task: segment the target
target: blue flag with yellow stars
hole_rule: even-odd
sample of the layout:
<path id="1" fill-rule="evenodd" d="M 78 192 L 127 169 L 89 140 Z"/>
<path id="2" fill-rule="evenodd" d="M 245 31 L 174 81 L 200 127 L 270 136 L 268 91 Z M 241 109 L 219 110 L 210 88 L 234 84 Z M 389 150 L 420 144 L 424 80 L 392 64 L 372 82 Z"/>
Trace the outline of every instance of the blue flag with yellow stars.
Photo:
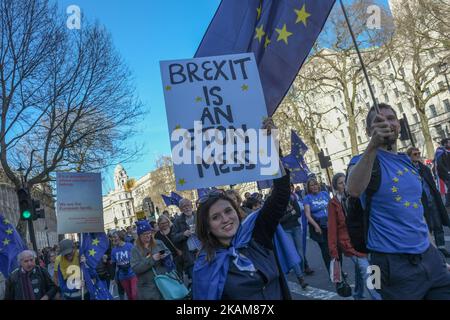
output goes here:
<path id="1" fill-rule="evenodd" d="M 254 53 L 257 62 L 269 116 L 273 114 L 285 95 L 299 71 L 323 27 L 336 0 L 223 0 L 210 24 L 196 53 L 195 57 L 202 57 L 250 52 Z"/>
<path id="2" fill-rule="evenodd" d="M 3 277 L 8 278 L 11 272 L 18 267 L 17 260 L 17 255 L 24 250 L 28 249 L 27 248 L 22 239 L 18 233 L 15 228 L 4 216 L 0 215 L 0 272 L 5 276 Z"/>
<path id="3" fill-rule="evenodd" d="M 80 255 L 84 255 L 86 258 L 86 264 L 81 264 L 81 268 L 87 288 L 89 292 L 91 300 L 112 300 L 113 298 L 109 292 L 105 281 L 101 280 L 96 272 L 96 268 L 109 246 L 109 241 L 107 235 L 103 232 L 98 233 L 84 233 L 80 247 Z"/>
<path id="4" fill-rule="evenodd" d="M 304 154 L 307 152 L 308 148 L 301 138 L 296 134 L 294 130 L 291 130 L 291 155 L 295 157 L 298 161 L 302 169 L 309 175 L 310 171 L 304 159 Z"/>
<path id="5" fill-rule="evenodd" d="M 285 168 L 291 171 L 290 179 L 292 183 L 305 183 L 308 179 L 309 171 L 305 170 L 302 165 L 295 156 L 291 152 L 291 154 L 282 158 L 281 160 Z M 271 188 L 273 184 L 272 179 L 268 180 L 265 180 L 257 182 L 258 189 L 264 189 Z"/>
<path id="6" fill-rule="evenodd" d="M 178 205 L 180 200 L 184 198 L 180 195 L 172 191 L 171 194 L 171 198 L 175 200 L 176 202 L 177 207 Z"/>
<path id="7" fill-rule="evenodd" d="M 163 200 L 167 207 L 168 206 L 173 205 L 178 206 L 178 201 L 172 197 L 170 196 L 168 196 L 161 194 L 161 196 Z"/>

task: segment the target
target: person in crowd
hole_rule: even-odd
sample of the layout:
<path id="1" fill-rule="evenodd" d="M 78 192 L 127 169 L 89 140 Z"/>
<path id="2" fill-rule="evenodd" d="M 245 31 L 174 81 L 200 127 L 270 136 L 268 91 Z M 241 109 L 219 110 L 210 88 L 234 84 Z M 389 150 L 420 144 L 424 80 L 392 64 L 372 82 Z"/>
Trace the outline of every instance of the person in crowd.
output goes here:
<path id="1" fill-rule="evenodd" d="M 53 251 L 48 251 L 48 261 L 49 261 L 47 265 L 47 270 L 49 274 L 53 276 L 54 272 L 54 269 L 56 257 L 57 256 L 55 252 Z"/>
<path id="2" fill-rule="evenodd" d="M 226 195 L 232 199 L 234 201 L 235 201 L 239 209 L 239 213 L 242 219 L 243 219 L 250 213 L 248 209 L 247 211 L 242 208 L 242 200 L 239 194 L 236 190 L 230 189 L 225 191 Z"/>
<path id="3" fill-rule="evenodd" d="M 411 146 L 407 151 L 407 153 L 422 179 L 421 179 L 423 188 L 422 199 L 421 199 L 424 211 L 424 213 L 428 226 L 429 230 L 433 233 L 436 247 L 442 252 L 445 257 L 450 258 L 450 253 L 446 250 L 445 243 L 445 238 L 443 226 L 450 227 L 450 220 L 443 202 L 435 183 L 431 170 L 422 163 L 420 149 Z"/>
<path id="4" fill-rule="evenodd" d="M 261 199 L 259 197 L 257 193 L 253 194 L 246 200 L 245 205 L 249 212 L 250 213 L 255 211 L 261 208 L 263 203 Z"/>
<path id="5" fill-rule="evenodd" d="M 208 299 L 217 300 L 221 299 L 238 300 L 248 299 L 257 300 L 271 299 L 275 300 L 291 298 L 284 276 L 278 267 L 274 251 L 273 240 L 279 221 L 285 212 L 289 201 L 289 173 L 284 176 L 274 181 L 274 190 L 271 196 L 260 210 L 248 216 L 242 224 L 235 202 L 227 196 L 213 192 L 203 198 L 199 207 L 197 233 L 203 245 L 194 269 L 193 294 L 193 299 Z"/>
<path id="6" fill-rule="evenodd" d="M 450 207 L 450 138 L 446 138 L 441 141 L 439 148 L 437 148 L 434 161 L 435 161 L 436 173 L 438 180 L 440 179 L 444 185 L 442 188 L 442 193 L 445 193 L 444 199 L 446 207 Z M 439 180 L 438 183 L 442 183 Z"/>
<path id="7" fill-rule="evenodd" d="M 155 239 L 162 241 L 165 245 L 170 251 L 172 255 L 176 268 L 178 274 L 182 279 L 183 275 L 183 253 L 180 249 L 175 246 L 173 239 L 173 225 L 169 218 L 165 215 L 161 215 L 157 220 L 158 226 L 158 230 L 155 235 Z"/>
<path id="8" fill-rule="evenodd" d="M 126 235 L 123 231 L 119 231 L 113 235 L 113 243 L 114 247 L 112 248 L 111 257 L 111 261 L 116 271 L 115 273 L 117 281 L 121 283 L 120 284 L 124 290 L 127 296 L 128 300 L 137 300 L 137 282 L 138 280 L 136 275 L 133 271 L 131 267 L 131 252 L 134 246 L 130 243 L 125 241 Z"/>
<path id="9" fill-rule="evenodd" d="M 361 300 L 365 298 L 364 294 L 369 274 L 366 269 L 369 267 L 369 262 L 366 254 L 359 252 L 354 249 L 349 236 L 346 223 L 346 216 L 347 212 L 345 200 L 346 199 L 345 186 L 345 175 L 342 173 L 336 173 L 332 179 L 332 185 L 334 192 L 334 196 L 328 204 L 328 244 L 330 257 L 334 259 L 339 260 L 342 266 L 342 254 L 339 252 L 343 252 L 345 256 L 350 257 L 355 265 L 355 286 L 353 296 L 355 300 Z M 381 299 L 380 294 L 374 289 L 367 288 L 372 299 L 377 300 Z"/>
<path id="10" fill-rule="evenodd" d="M 307 194 L 303 201 L 305 213 L 309 224 L 309 230 L 311 239 L 315 241 L 319 245 L 323 261 L 327 270 L 329 271 L 330 263 L 331 259 L 330 258 L 328 244 L 328 212 L 327 208 L 330 200 L 329 193 L 325 191 L 320 191 L 320 186 L 318 182 L 315 178 L 311 178 L 307 181 L 306 188 Z"/>
<path id="11" fill-rule="evenodd" d="M 54 281 L 58 286 L 61 292 L 62 299 L 67 300 L 82 300 L 82 293 L 81 286 L 73 285 L 72 287 L 72 282 L 69 278 L 73 273 L 76 277 L 80 276 L 80 272 L 76 272 L 76 270 L 80 270 L 80 260 L 79 251 L 76 247 L 76 245 L 71 239 L 64 239 L 59 244 L 59 254 L 56 258 L 55 262 L 54 277 Z M 85 290 L 84 300 L 89 300 L 89 295 L 88 290 Z M 81 280 L 78 278 L 77 280 L 81 285 Z"/>
<path id="12" fill-rule="evenodd" d="M 302 202 L 305 195 L 304 194 L 304 190 L 302 190 L 300 186 L 296 186 L 295 189 L 295 193 L 298 197 L 298 200 Z"/>
<path id="13" fill-rule="evenodd" d="M 126 228 L 125 237 L 125 242 L 129 243 L 134 244 L 135 238 L 133 234 L 133 230 L 130 226 Z"/>
<path id="14" fill-rule="evenodd" d="M 173 234 L 172 239 L 176 247 L 182 251 L 183 263 L 183 270 L 191 280 L 192 278 L 192 271 L 196 255 L 199 248 L 199 244 L 197 236 L 195 234 L 196 218 L 193 210 L 192 203 L 189 199 L 180 199 L 179 206 L 181 213 L 173 222 Z"/>
<path id="15" fill-rule="evenodd" d="M 6 282 L 5 300 L 52 300 L 55 296 L 58 290 L 46 268 L 36 265 L 36 259 L 37 257 L 35 252 L 31 250 L 25 250 L 17 255 L 18 262 L 20 267 L 14 270 L 10 275 Z"/>
<path id="16" fill-rule="evenodd" d="M 303 254 L 302 237 L 302 232 L 301 227 L 299 221 L 301 215 L 301 211 L 297 201 L 297 197 L 294 192 L 294 188 L 291 183 L 291 194 L 289 202 L 287 208 L 286 212 L 282 218 L 280 219 L 280 223 L 284 230 L 289 236 L 294 244 L 298 254 L 301 258 L 301 263 L 294 266 L 294 271 L 297 277 L 299 283 L 303 290 L 309 285 L 305 282 L 304 275 L 304 264 L 305 258 Z"/>
<path id="17" fill-rule="evenodd" d="M 138 279 L 137 286 L 137 296 L 138 300 L 161 300 L 162 298 L 161 294 L 155 284 L 154 279 L 155 274 L 163 274 L 171 270 L 174 265 L 172 259 L 169 249 L 165 246 L 163 242 L 154 238 L 154 231 L 147 220 L 140 220 L 136 222 L 138 238 L 136 239 L 136 243 L 131 252 L 131 265 L 132 271 L 136 274 Z"/>
<path id="18" fill-rule="evenodd" d="M 428 229 L 424 219 L 424 209 L 421 200 L 423 192 L 422 178 L 408 156 L 397 152 L 397 141 L 400 129 L 400 125 L 396 112 L 389 104 L 378 104 L 379 114 L 373 106 L 369 111 L 366 120 L 367 133 L 370 137 L 369 143 L 363 154 L 352 159 L 350 164 L 347 188 L 349 195 L 353 197 L 360 197 L 362 204 L 366 207 L 365 196 L 366 190 L 370 184 L 375 161 L 379 162 L 378 171 L 382 182 L 376 191 L 372 193 L 368 207 L 368 230 L 364 230 L 367 240 L 366 246 L 370 253 L 370 263 L 379 267 L 381 271 L 381 285 L 378 291 L 384 299 L 437 299 L 450 300 L 450 273 L 447 269 L 444 257 L 430 242 L 428 235 Z"/>

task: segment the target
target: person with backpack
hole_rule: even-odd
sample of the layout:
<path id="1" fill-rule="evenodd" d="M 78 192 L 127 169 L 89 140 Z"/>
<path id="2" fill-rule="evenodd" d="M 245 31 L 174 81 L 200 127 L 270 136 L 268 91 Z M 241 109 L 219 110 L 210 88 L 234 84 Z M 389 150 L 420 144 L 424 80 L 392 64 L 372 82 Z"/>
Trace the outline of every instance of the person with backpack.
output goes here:
<path id="1" fill-rule="evenodd" d="M 432 232 L 435 240 L 435 244 L 438 249 L 446 258 L 450 258 L 450 253 L 446 250 L 445 243 L 445 236 L 443 226 L 450 227 L 450 220 L 440 194 L 436 186 L 431 170 L 421 162 L 420 149 L 411 146 L 407 151 L 408 156 L 411 158 L 412 162 L 417 169 L 422 179 L 423 186 L 422 203 L 424 207 L 424 213 L 430 232 Z"/>
<path id="2" fill-rule="evenodd" d="M 324 263 L 328 272 L 330 267 L 330 258 L 328 244 L 328 213 L 327 209 L 330 198 L 328 192 L 320 190 L 320 186 L 318 182 L 314 177 L 307 180 L 306 189 L 307 194 L 303 201 L 305 214 L 309 224 L 309 230 L 311 239 L 315 241 L 319 245 Z"/>
<path id="3" fill-rule="evenodd" d="M 377 289 L 383 299 L 391 300 L 396 299 L 439 299 L 450 300 L 450 273 L 447 269 L 444 257 L 429 241 L 428 229 L 423 216 L 424 209 L 421 200 L 423 189 L 420 174 L 406 154 L 398 153 L 396 144 L 400 129 L 400 124 L 395 111 L 389 104 L 379 104 L 379 114 L 373 106 L 369 111 L 366 120 L 367 133 L 370 137 L 369 143 L 363 154 L 352 159 L 350 164 L 347 185 L 348 194 L 354 198 L 360 198 L 363 210 L 361 215 L 351 217 L 354 219 L 362 218 L 363 224 L 361 239 L 363 239 L 366 249 L 370 251 L 369 262 L 380 268 L 380 284 Z"/>
<path id="4" fill-rule="evenodd" d="M 328 240 L 329 252 L 332 259 L 339 260 L 342 266 L 342 258 L 341 251 L 345 256 L 350 257 L 355 266 L 355 286 L 353 296 L 355 300 L 359 300 L 364 299 L 364 293 L 369 275 L 367 272 L 369 265 L 367 254 L 356 251 L 351 243 L 347 228 L 346 222 L 347 210 L 345 201 L 346 197 L 345 190 L 345 175 L 342 173 L 336 173 L 332 179 L 332 186 L 335 192 L 334 196 L 328 205 Z M 373 289 L 368 289 L 370 295 L 373 300 L 381 300 L 380 294 Z"/>

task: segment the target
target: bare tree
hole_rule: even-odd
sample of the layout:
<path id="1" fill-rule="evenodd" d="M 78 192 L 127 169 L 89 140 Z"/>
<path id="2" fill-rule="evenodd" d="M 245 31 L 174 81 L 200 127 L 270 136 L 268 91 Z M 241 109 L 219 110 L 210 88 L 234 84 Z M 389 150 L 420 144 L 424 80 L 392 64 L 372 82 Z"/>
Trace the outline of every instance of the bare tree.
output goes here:
<path id="1" fill-rule="evenodd" d="M 92 170 L 101 168 L 130 155 L 130 147 L 122 143 L 132 132 L 132 125 L 141 114 L 141 104 L 136 98 L 130 73 L 113 46 L 110 35 L 103 27 L 83 21 L 81 30 L 69 30 L 66 26 L 63 15 L 58 14 L 57 6 L 43 0 L 25 0 L 21 1 L 3 0 L 0 4 L 0 87 L 1 118 L 0 129 L 0 163 L 7 177 L 18 188 L 22 185 L 16 170 L 20 165 L 25 168 L 24 178 L 28 188 L 52 180 L 52 173 L 59 170 Z"/>
<path id="2" fill-rule="evenodd" d="M 362 100 L 358 95 L 362 87 L 366 86 L 361 66 L 345 20 L 339 6 L 335 6 L 314 50 L 309 62 L 314 67 L 315 72 L 308 73 L 308 78 L 301 76 L 304 81 L 314 81 L 327 94 L 334 97 L 341 96 L 343 100 L 342 105 L 337 105 L 337 110 L 345 116 L 348 122 L 348 130 L 350 138 L 352 155 L 358 154 L 357 127 L 357 117 L 364 112 L 361 107 Z M 380 61 L 383 52 L 375 48 L 386 42 L 392 33 L 391 20 L 385 11 L 381 11 L 380 29 L 371 29 L 367 27 L 368 14 L 366 9 L 373 3 L 369 1 L 358 1 L 347 7 L 353 29 L 358 45 L 361 49 L 366 67 L 369 69 Z"/>
<path id="3" fill-rule="evenodd" d="M 394 12 L 396 30 L 395 35 L 392 39 L 384 48 L 391 62 L 393 72 L 385 75 L 385 80 L 403 84 L 397 87 L 401 94 L 411 99 L 419 116 L 421 129 L 424 138 L 428 158 L 433 158 L 434 148 L 429 126 L 429 119 L 426 113 L 429 101 L 434 97 L 448 89 L 444 86 L 436 87 L 431 85 L 441 74 L 441 64 L 450 62 L 450 50 L 448 46 L 448 26 L 450 14 L 450 5 L 440 6 L 440 1 L 403 1 L 400 8 Z M 443 72 L 449 73 L 449 69 Z"/>

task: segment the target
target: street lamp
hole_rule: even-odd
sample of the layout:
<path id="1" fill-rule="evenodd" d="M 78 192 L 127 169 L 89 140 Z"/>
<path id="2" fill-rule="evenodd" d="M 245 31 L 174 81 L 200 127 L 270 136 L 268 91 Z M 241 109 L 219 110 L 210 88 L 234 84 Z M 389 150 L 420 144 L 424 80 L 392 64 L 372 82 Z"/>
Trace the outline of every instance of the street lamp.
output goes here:
<path id="1" fill-rule="evenodd" d="M 447 85 L 448 90 L 450 91 L 450 86 L 449 81 L 447 75 L 448 68 L 448 64 L 447 62 L 443 62 L 439 64 L 440 72 L 444 75 Z"/>

